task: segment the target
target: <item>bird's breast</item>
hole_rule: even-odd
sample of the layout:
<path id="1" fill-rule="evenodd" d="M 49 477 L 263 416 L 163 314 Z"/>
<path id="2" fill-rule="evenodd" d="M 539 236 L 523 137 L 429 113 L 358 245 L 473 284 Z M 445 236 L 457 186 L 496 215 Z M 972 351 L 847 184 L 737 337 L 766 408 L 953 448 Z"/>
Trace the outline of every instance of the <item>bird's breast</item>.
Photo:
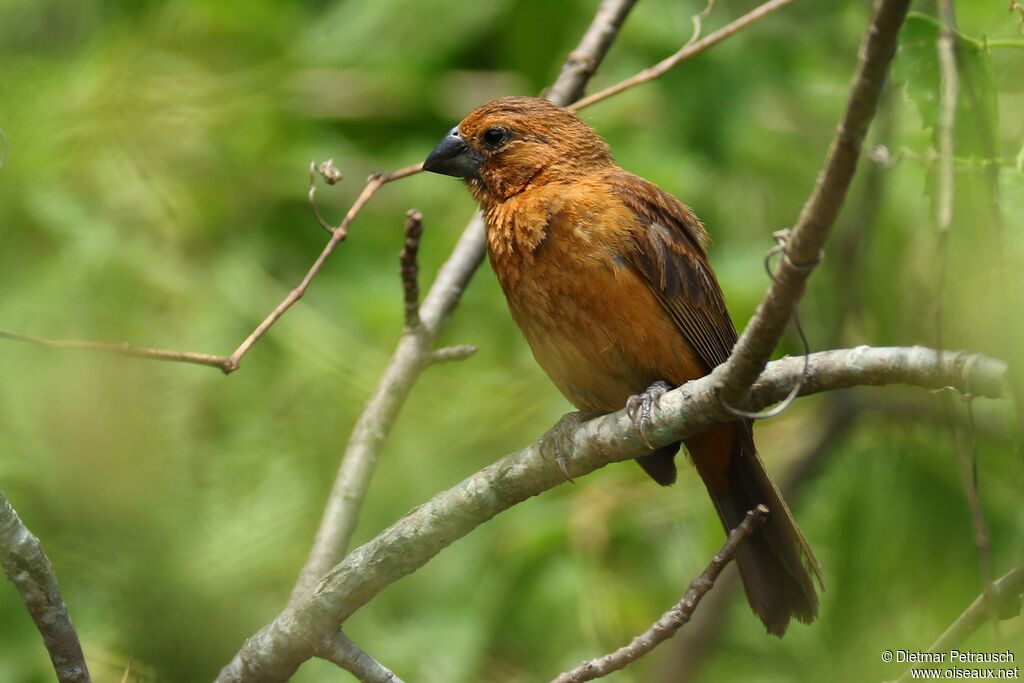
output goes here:
<path id="1" fill-rule="evenodd" d="M 679 384 L 701 374 L 685 341 L 648 286 L 619 254 L 629 247 L 628 231 L 615 220 L 628 221 L 629 217 L 547 203 L 546 209 L 515 213 L 488 212 L 488 249 L 490 261 L 506 296 L 509 308 L 539 363 L 563 394 L 582 411 L 608 412 L 621 408 L 629 396 L 662 379 Z"/>

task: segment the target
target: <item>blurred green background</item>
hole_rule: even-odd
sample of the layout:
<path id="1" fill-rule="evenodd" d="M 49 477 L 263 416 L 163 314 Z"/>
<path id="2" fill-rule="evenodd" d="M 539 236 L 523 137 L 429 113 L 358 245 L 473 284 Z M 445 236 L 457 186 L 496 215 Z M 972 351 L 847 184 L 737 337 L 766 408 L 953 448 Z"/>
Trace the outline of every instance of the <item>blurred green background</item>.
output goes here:
<path id="1" fill-rule="evenodd" d="M 48 337 L 90 339 L 228 354 L 301 277 L 326 240 L 306 204 L 308 163 L 332 157 L 347 180 L 319 191 L 322 212 L 340 218 L 370 172 L 417 163 L 462 115 L 495 95 L 540 93 L 589 22 L 597 0 L 166 1 L 0 0 L 0 124 L 8 145 L 0 176 L 0 328 Z M 366 208 L 303 300 L 262 340 L 229 379 L 215 370 L 0 343 L 0 486 L 51 555 L 96 680 L 151 681 L 209 681 L 249 635 L 280 610 L 306 554 L 349 431 L 400 333 L 402 307 L 397 265 L 404 211 L 415 206 L 426 215 L 421 264 L 425 287 L 472 212 L 472 198 L 452 179 L 423 174 L 385 187 Z M 830 436 L 791 503 L 825 570 L 827 586 L 818 623 L 794 626 L 782 641 L 767 637 L 742 600 L 723 598 L 687 630 L 705 641 L 673 640 L 613 681 L 863 681 L 895 678 L 903 667 L 881 663 L 882 649 L 924 649 L 980 591 L 981 577 L 954 446 L 933 394 L 900 388 L 809 398 L 757 429 L 761 452 L 780 479 Z M 1024 36 L 1004 0 L 960 1 L 955 5 L 963 34 L 1001 40 L 991 51 L 963 42 L 971 92 L 958 110 L 957 210 L 942 293 L 933 205 L 934 27 L 918 18 L 906 35 L 897 76 L 870 137 L 876 163 L 864 162 L 801 311 L 812 346 L 935 344 L 937 300 L 943 300 L 945 344 L 1022 362 L 1024 290 Z M 518 506 L 452 546 L 422 570 L 388 589 L 346 624 L 348 634 L 409 682 L 536 682 L 625 642 L 675 601 L 723 539 L 697 476 L 661 490 L 629 464 L 612 467 Z M 711 257 L 740 328 L 768 284 L 761 264 L 773 231 L 792 224 L 814 181 L 842 108 L 868 12 L 865 2 L 799 2 L 665 76 L 584 112 L 624 165 L 682 198 L 702 216 L 716 240 Z M 442 341 L 479 346 L 472 360 L 430 369 L 414 389 L 386 450 L 354 540 L 364 542 L 407 510 L 540 434 L 569 408 L 536 365 L 509 316 L 493 276 L 485 267 L 473 282 Z M 975 401 L 976 429 L 969 430 L 954 400 L 965 443 L 978 439 L 980 488 L 998 575 L 1024 560 L 1024 468 L 1008 403 Z M 641 0 L 593 84 L 608 85 L 673 52 L 690 34 L 695 0 Z M 0 583 L 0 682 L 52 681 L 46 653 L 12 586 Z M 1020 619 L 980 631 L 970 645 L 1024 651 Z M 755 6 L 750 1 L 722 0 L 708 19 L 711 29 Z M 295 681 L 350 680 L 331 665 L 311 661 Z M 780 352 L 800 352 L 791 338 Z"/>

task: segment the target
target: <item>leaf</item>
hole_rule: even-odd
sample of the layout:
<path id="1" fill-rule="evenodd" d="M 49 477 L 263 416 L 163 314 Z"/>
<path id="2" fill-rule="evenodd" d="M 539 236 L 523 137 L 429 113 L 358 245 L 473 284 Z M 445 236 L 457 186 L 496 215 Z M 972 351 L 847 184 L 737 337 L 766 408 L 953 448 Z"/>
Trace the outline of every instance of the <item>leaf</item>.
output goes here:
<path id="1" fill-rule="evenodd" d="M 961 157 L 979 156 L 986 158 L 998 156 L 997 141 L 998 119 L 996 93 L 993 81 L 988 48 L 984 43 L 956 33 L 955 43 L 958 83 L 954 143 L 956 156 Z M 910 13 L 901 32 L 899 51 L 893 69 L 893 78 L 906 84 L 907 94 L 916 106 L 925 128 L 930 128 L 937 148 L 938 121 L 941 85 L 941 74 L 938 55 L 938 41 L 942 26 L 935 18 L 918 13 Z"/>

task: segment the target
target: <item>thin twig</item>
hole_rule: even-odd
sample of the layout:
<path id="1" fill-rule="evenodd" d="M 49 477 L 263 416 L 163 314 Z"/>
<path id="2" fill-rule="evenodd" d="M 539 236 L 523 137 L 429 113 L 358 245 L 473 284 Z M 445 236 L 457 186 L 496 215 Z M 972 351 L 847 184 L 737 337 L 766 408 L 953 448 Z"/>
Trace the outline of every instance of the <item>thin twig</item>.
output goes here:
<path id="1" fill-rule="evenodd" d="M 812 192 L 786 242 L 785 257 L 781 259 L 776 276 L 733 350 L 729 360 L 713 371 L 722 402 L 739 408 L 747 389 L 759 375 L 778 342 L 805 288 L 806 282 L 820 256 L 821 249 L 838 214 L 855 171 L 864 137 L 875 112 L 897 44 L 897 37 L 911 0 L 881 0 L 872 18 L 862 47 L 860 60 L 846 109 L 829 152 L 825 165 Z"/>
<path id="2" fill-rule="evenodd" d="M 775 11 L 789 4 L 795 0 L 770 0 L 765 3 L 697 42 L 687 44 L 677 52 L 653 66 L 643 70 L 631 77 L 571 104 L 568 108 L 578 111 L 625 91 L 658 78 L 678 65 L 750 26 Z"/>
<path id="3" fill-rule="evenodd" d="M 41 635 L 52 662 L 59 683 L 89 683 L 91 680 L 79 639 L 62 598 L 54 569 L 42 548 L 40 541 L 28 530 L 2 492 L 0 492 L 0 562 L 8 579 L 13 583 Z"/>
<path id="4" fill-rule="evenodd" d="M 403 287 L 404 299 L 404 312 L 405 330 L 410 331 L 418 329 L 421 323 L 419 318 L 418 251 L 423 229 L 421 213 L 415 209 L 411 209 L 407 212 L 404 228 L 404 239 L 403 246 L 400 256 L 400 273 Z"/>
<path id="5" fill-rule="evenodd" d="M 296 302 L 302 297 L 312 281 L 339 243 L 347 237 L 348 229 L 352 222 L 365 205 L 383 185 L 418 173 L 422 170 L 420 164 L 400 169 L 391 173 L 371 175 L 363 189 L 340 224 L 334 228 L 330 239 L 303 279 L 285 298 L 256 328 L 239 346 L 230 356 L 232 364 L 228 372 L 238 368 L 240 361 L 251 348 L 282 315 Z"/>
<path id="6" fill-rule="evenodd" d="M 314 644 L 337 631 L 346 620 L 387 586 L 422 567 L 438 553 L 496 515 L 529 498 L 566 482 L 565 472 L 577 479 L 610 463 L 631 459 L 650 451 L 626 409 L 581 424 L 575 432 L 562 439 L 565 470 L 537 442 L 503 458 L 418 507 L 328 571 L 311 592 L 298 598 L 266 627 L 248 639 L 231 663 L 222 670 L 218 683 L 255 683 L 285 680 L 313 653 Z M 803 395 L 867 384 L 905 383 L 930 388 L 971 386 L 977 396 L 1000 397 L 1005 391 L 1006 364 L 985 357 L 965 354 L 940 354 L 928 348 L 858 348 L 812 353 Z M 682 440 L 732 418 L 720 407 L 713 376 L 706 376 L 663 395 L 653 412 L 646 439 L 656 448 Z M 764 407 L 786 395 L 802 372 L 803 360 L 790 358 L 770 362 L 749 394 L 748 410 Z"/>
<path id="7" fill-rule="evenodd" d="M 334 165 L 333 160 L 329 159 L 318 166 L 315 161 L 311 161 L 309 170 L 310 178 L 308 198 L 311 209 L 318 224 L 329 234 L 333 234 L 333 227 L 324 219 L 319 210 L 315 199 L 316 191 L 316 179 L 318 174 L 329 185 L 333 185 L 341 180 L 341 173 Z"/>
<path id="8" fill-rule="evenodd" d="M 231 371 L 231 362 L 230 357 L 190 352 L 183 352 L 151 348 L 134 347 L 129 344 L 121 344 L 79 340 L 46 339 L 15 332 L 0 330 L 0 338 L 24 342 L 47 349 L 95 351 L 130 357 L 186 363 L 216 367 L 227 373 Z"/>
<path id="9" fill-rule="evenodd" d="M 661 672 L 657 679 L 662 683 L 689 683 L 697 679 L 706 660 L 718 651 L 717 639 L 722 635 L 730 614 L 729 606 L 742 588 L 738 572 L 734 570 L 718 578 L 716 591 L 704 600 L 704 606 L 694 617 L 689 628 L 677 637 L 672 652 L 662 659 Z M 792 506 L 808 483 L 813 480 L 836 450 L 836 446 L 845 439 L 867 408 L 867 404 L 854 400 L 849 393 L 829 393 L 829 402 L 825 414 L 813 420 L 821 429 L 814 441 L 801 452 L 786 469 L 780 487 L 784 498 Z"/>
<path id="10" fill-rule="evenodd" d="M 1024 590 L 1024 565 L 1015 568 L 989 585 L 928 649 L 929 653 L 947 652 L 960 644 L 989 619 L 1008 619 L 1020 615 Z M 911 670 L 907 670 L 896 683 L 911 680 Z"/>
<path id="11" fill-rule="evenodd" d="M 476 353 L 477 349 L 475 346 L 467 344 L 460 344 L 437 349 L 430 354 L 429 359 L 432 364 L 436 364 L 464 360 Z"/>
<path id="12" fill-rule="evenodd" d="M 798 395 L 807 370 L 806 360 L 810 353 L 810 346 L 799 316 L 799 302 L 793 306 L 792 316 L 794 325 L 801 343 L 802 353 L 805 360 L 804 372 L 799 382 L 794 385 L 791 391 L 779 404 L 761 412 L 752 412 L 739 409 L 733 407 L 723 400 L 723 406 L 731 415 L 751 420 L 762 420 L 774 418 L 783 413 L 794 402 Z M 777 244 L 768 253 L 764 262 L 765 269 L 770 279 L 774 280 L 775 276 L 771 266 L 772 257 L 776 255 L 786 258 L 786 244 L 789 232 L 788 230 L 780 230 L 774 234 Z M 805 268 L 817 266 L 817 262 L 803 266 Z"/>
<path id="13" fill-rule="evenodd" d="M 703 28 L 703 20 L 707 18 L 713 9 L 715 4 L 715 0 L 707 0 L 707 4 L 701 12 L 692 15 L 693 31 L 689 40 L 687 41 L 686 46 L 694 44 L 701 36 Z"/>
<path id="14" fill-rule="evenodd" d="M 1009 10 L 1011 13 L 1016 12 L 1020 12 L 1020 21 L 1018 27 L 1019 32 L 1024 36 L 1024 3 L 1019 2 L 1016 0 L 1010 0 L 1009 5 Z"/>
<path id="15" fill-rule="evenodd" d="M 377 661 L 360 648 L 342 632 L 338 632 L 332 637 L 324 641 L 316 650 L 316 657 L 329 661 L 346 670 L 363 683 L 403 683 L 402 679 Z"/>
<path id="16" fill-rule="evenodd" d="M 625 667 L 651 651 L 660 644 L 671 637 L 683 626 L 688 623 L 701 600 L 714 585 L 721 572 L 734 557 L 741 544 L 753 531 L 767 520 L 769 511 L 766 506 L 760 505 L 756 508 L 748 511 L 743 521 L 729 533 L 727 541 L 711 561 L 701 575 L 692 582 L 682 599 L 672 608 L 666 612 L 643 633 L 635 637 L 630 643 L 603 657 L 589 660 L 553 679 L 552 683 L 581 683 L 606 676 Z"/>
<path id="17" fill-rule="evenodd" d="M 179 362 L 215 367 L 228 374 L 238 369 L 243 358 L 252 347 L 289 308 L 301 298 L 330 255 L 341 241 L 345 239 L 349 226 L 368 201 L 383 185 L 418 173 L 422 170 L 420 164 L 400 169 L 391 173 L 380 173 L 372 175 L 343 220 L 337 227 L 330 229 L 331 238 L 302 280 L 229 356 L 224 356 L 151 348 L 134 347 L 129 344 L 119 344 L 77 340 L 53 340 L 12 332 L 0 330 L 0 339 L 6 339 L 27 342 L 37 346 L 53 349 L 72 349 L 102 352 L 151 360 Z M 318 221 L 325 226 L 322 217 L 318 217 Z"/>

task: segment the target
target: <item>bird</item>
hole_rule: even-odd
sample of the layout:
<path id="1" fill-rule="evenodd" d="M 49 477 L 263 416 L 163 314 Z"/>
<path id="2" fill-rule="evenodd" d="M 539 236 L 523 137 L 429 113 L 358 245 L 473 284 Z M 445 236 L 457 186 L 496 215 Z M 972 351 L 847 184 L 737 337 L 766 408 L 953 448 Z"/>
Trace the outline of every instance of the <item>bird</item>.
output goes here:
<path id="1" fill-rule="evenodd" d="M 653 407 L 665 391 L 706 375 L 727 359 L 738 337 L 707 255 L 710 236 L 692 209 L 656 185 L 617 166 L 605 141 L 572 111 L 539 97 L 504 97 L 479 106 L 448 132 L 424 160 L 422 170 L 463 179 L 479 205 L 485 223 L 487 254 L 514 318 L 540 367 L 584 419 L 627 408 L 645 438 Z M 682 442 L 707 490 L 726 533 L 740 524 L 748 511 L 762 503 L 770 509 L 769 519 L 741 544 L 735 558 L 750 606 L 770 634 L 782 637 L 791 619 L 811 623 L 818 613 L 818 588 L 823 588 L 821 566 L 757 453 L 750 419 L 719 424 Z M 681 443 L 674 443 L 635 458 L 644 471 L 661 486 L 671 485 L 677 478 L 675 459 Z"/>

